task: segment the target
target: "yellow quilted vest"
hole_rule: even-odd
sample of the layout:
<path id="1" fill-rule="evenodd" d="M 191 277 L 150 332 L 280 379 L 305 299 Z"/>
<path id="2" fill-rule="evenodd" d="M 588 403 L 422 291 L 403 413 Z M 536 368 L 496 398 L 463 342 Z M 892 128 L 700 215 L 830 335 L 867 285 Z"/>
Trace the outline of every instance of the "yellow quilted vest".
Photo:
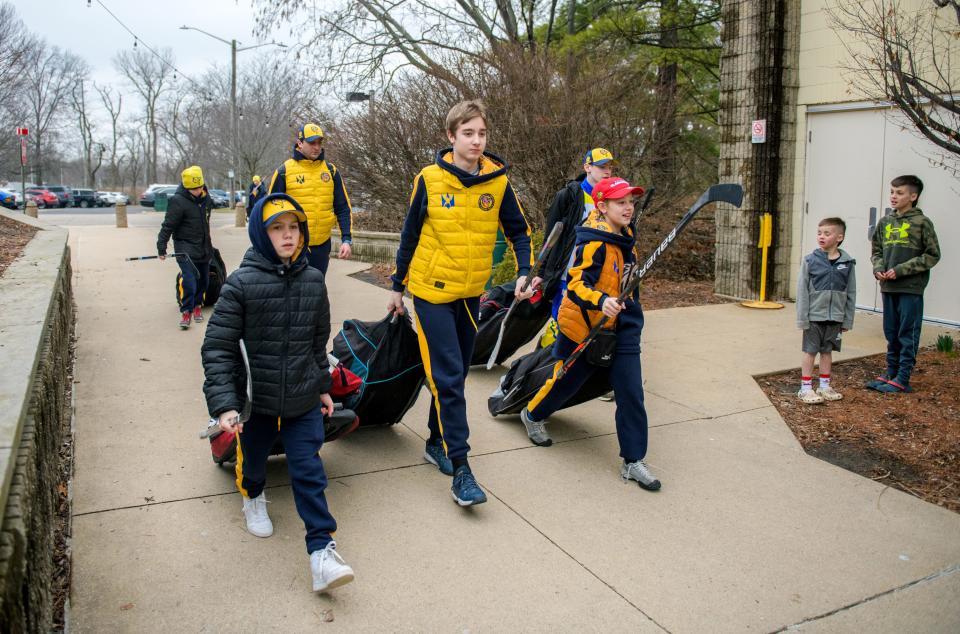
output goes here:
<path id="1" fill-rule="evenodd" d="M 425 181 L 427 200 L 427 214 L 422 227 L 419 241 L 410 264 L 407 283 L 411 294 L 431 303 L 444 303 L 481 295 L 491 274 L 492 255 L 499 225 L 499 212 L 508 181 L 505 173 L 467 188 L 457 176 L 435 164 L 423 169 L 420 174 Z M 481 167 L 481 174 L 495 172 L 503 167 L 485 158 Z"/>
<path id="2" fill-rule="evenodd" d="M 286 193 L 295 199 L 303 208 L 307 217 L 310 246 L 319 245 L 330 239 L 332 230 L 337 221 L 333 209 L 334 190 L 333 177 L 336 169 L 328 166 L 325 160 L 314 161 L 289 159 L 284 162 L 286 177 Z"/>

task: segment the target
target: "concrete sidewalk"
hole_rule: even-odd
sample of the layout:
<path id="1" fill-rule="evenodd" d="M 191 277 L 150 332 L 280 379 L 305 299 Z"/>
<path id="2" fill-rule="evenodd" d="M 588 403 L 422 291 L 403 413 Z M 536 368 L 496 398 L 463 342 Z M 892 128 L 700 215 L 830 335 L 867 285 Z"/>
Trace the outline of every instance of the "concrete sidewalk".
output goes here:
<path id="1" fill-rule="evenodd" d="M 475 509 L 461 509 L 450 500 L 449 479 L 421 459 L 429 400 L 426 390 L 400 426 L 361 430 L 324 448 L 330 505 L 339 523 L 338 548 L 357 573 L 357 581 L 329 595 L 312 594 L 302 524 L 294 509 L 284 459 L 271 459 L 268 478 L 275 535 L 266 541 L 246 534 L 231 471 L 215 467 L 197 433 L 206 423 L 199 352 L 203 326 L 181 333 L 175 325 L 174 262 L 123 263 L 122 256 L 154 252 L 156 229 L 72 228 L 78 324 L 71 629 L 78 632 L 243 631 L 498 631 L 769 632 L 789 627 L 803 631 L 960 632 L 960 516 L 806 455 L 750 375 L 797 367 L 799 339 L 791 310 L 752 312 L 732 304 L 648 312 L 643 342 L 643 368 L 652 430 L 648 460 L 664 484 L 656 495 L 620 482 L 612 403 L 595 401 L 561 412 L 552 419 L 553 448 L 533 447 L 516 417 L 490 418 L 485 402 L 503 370 L 472 370 L 467 383 L 473 468 L 491 501 Z M 385 314 L 386 292 L 347 276 L 365 265 L 334 260 L 329 275 L 334 328 L 345 318 L 375 319 Z M 878 316 L 860 314 L 839 360 L 884 350 Z M 218 228 L 214 237 L 232 271 L 248 242 L 244 229 Z M 937 328 L 925 328 L 925 342 L 936 336 Z"/>

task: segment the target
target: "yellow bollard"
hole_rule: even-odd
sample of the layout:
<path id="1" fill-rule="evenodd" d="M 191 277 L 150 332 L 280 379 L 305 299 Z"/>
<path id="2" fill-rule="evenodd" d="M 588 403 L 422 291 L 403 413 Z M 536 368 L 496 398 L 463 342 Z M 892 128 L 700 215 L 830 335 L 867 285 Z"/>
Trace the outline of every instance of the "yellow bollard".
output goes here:
<path id="1" fill-rule="evenodd" d="M 769 248 L 772 244 L 772 235 L 773 221 L 771 213 L 765 213 L 761 216 L 760 231 L 760 238 L 757 246 L 762 250 L 761 277 L 759 295 L 759 301 L 746 301 L 741 303 L 742 306 L 750 308 L 767 309 L 782 309 L 784 305 L 776 302 L 766 301 L 765 297 L 766 293 L 766 283 L 768 263 L 768 252 Z"/>
<path id="2" fill-rule="evenodd" d="M 235 227 L 242 227 L 246 226 L 246 209 L 245 205 L 241 202 L 237 202 L 235 206 Z"/>
<path id="3" fill-rule="evenodd" d="M 116 228 L 128 228 L 127 219 L 127 215 L 126 204 L 119 202 L 115 206 L 116 222 Z"/>

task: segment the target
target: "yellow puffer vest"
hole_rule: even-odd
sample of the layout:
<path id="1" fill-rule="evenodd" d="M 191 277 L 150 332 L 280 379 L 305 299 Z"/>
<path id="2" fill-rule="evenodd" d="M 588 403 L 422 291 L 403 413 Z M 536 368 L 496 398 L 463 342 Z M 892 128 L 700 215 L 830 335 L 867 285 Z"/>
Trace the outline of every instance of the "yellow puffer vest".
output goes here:
<path id="1" fill-rule="evenodd" d="M 622 250 L 617 245 L 599 240 L 584 243 L 582 256 L 576 260 L 568 275 L 567 293 L 576 293 L 578 297 L 597 302 L 602 292 L 613 298 L 619 296 L 625 263 Z M 584 321 L 584 310 L 565 294 L 558 313 L 558 324 L 561 332 L 568 338 L 579 343 L 586 337 L 589 332 L 603 317 L 602 310 L 586 310 L 589 322 Z M 597 281 L 591 284 L 592 289 L 588 289 L 582 276 L 583 272 L 596 264 L 597 251 L 606 243 L 605 256 Z M 601 231 L 611 232 L 609 227 L 595 211 L 586 222 L 585 226 Z M 617 318 L 607 320 L 604 329 L 612 330 L 616 328 Z"/>
<path id="2" fill-rule="evenodd" d="M 303 208 L 307 218 L 310 245 L 319 245 L 330 239 L 332 230 L 337 221 L 333 210 L 334 190 L 333 177 L 336 168 L 328 165 L 324 159 L 314 161 L 289 159 L 284 162 L 286 177 L 286 193 L 295 199 Z"/>
<path id="3" fill-rule="evenodd" d="M 444 303 L 481 295 L 491 274 L 492 255 L 499 225 L 499 212 L 508 182 L 505 173 L 467 188 L 456 175 L 435 164 L 423 169 L 420 174 L 424 180 L 427 197 L 427 214 L 421 229 L 419 241 L 410 264 L 407 283 L 411 294 L 431 303 Z M 503 168 L 486 157 L 481 164 L 481 174 L 490 173 Z"/>

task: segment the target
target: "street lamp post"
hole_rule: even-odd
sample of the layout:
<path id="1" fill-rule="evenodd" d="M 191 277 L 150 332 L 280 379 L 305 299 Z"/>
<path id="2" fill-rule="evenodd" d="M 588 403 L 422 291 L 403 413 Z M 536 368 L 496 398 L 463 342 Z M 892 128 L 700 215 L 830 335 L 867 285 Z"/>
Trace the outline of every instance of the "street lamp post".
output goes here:
<path id="1" fill-rule="evenodd" d="M 236 202 L 236 194 L 235 181 L 239 176 L 238 162 L 239 146 L 239 131 L 237 119 L 237 102 L 236 98 L 237 88 L 237 53 L 265 46 L 275 45 L 281 48 L 286 48 L 286 44 L 270 42 L 244 47 L 238 47 L 239 42 L 235 39 L 227 40 L 219 37 L 199 28 L 183 25 L 179 29 L 197 31 L 230 46 L 231 51 L 231 159 L 232 175 L 230 179 L 230 202 L 231 208 Z"/>

